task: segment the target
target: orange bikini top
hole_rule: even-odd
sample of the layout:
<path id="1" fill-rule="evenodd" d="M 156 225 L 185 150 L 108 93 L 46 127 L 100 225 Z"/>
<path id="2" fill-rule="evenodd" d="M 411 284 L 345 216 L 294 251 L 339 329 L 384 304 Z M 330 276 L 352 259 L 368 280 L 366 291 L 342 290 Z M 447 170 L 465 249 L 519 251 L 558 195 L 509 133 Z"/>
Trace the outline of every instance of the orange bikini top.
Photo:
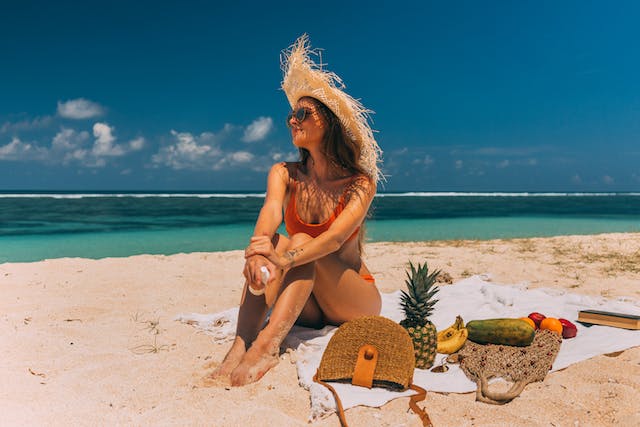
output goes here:
<path id="1" fill-rule="evenodd" d="M 344 193 L 342 194 L 336 207 L 329 218 L 323 222 L 316 224 L 304 222 L 298 215 L 296 204 L 296 197 L 297 181 L 294 180 L 284 218 L 286 230 L 289 236 L 298 233 L 305 233 L 315 238 L 322 233 L 328 230 L 332 223 L 343 210 L 345 205 L 344 197 Z M 349 240 L 357 236 L 360 229 L 359 226 L 349 238 Z"/>

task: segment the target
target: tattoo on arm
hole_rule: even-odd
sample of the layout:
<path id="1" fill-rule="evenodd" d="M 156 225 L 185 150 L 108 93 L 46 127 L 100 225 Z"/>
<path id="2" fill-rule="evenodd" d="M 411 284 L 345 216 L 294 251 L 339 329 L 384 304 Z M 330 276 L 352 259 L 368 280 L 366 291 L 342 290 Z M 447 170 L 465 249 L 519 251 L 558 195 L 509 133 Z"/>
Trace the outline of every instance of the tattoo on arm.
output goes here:
<path id="1" fill-rule="evenodd" d="M 298 248 L 300 249 L 294 249 L 286 252 L 285 255 L 286 260 L 287 259 L 288 263 L 287 267 L 288 269 L 292 268 L 295 261 L 295 257 L 303 252 L 303 249 Z"/>

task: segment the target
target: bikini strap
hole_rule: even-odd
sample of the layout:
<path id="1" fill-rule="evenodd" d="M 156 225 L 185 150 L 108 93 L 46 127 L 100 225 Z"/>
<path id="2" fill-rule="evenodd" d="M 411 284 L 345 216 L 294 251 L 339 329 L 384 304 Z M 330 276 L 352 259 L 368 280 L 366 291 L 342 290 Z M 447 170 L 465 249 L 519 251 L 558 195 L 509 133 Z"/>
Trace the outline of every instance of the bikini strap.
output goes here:
<path id="1" fill-rule="evenodd" d="M 341 195 L 338 201 L 338 203 L 334 212 L 335 213 L 338 209 L 343 210 L 346 205 L 345 202 L 346 197 L 345 196 L 347 193 L 350 187 L 353 183 L 355 181 L 356 177 L 352 177 L 352 178 Z"/>

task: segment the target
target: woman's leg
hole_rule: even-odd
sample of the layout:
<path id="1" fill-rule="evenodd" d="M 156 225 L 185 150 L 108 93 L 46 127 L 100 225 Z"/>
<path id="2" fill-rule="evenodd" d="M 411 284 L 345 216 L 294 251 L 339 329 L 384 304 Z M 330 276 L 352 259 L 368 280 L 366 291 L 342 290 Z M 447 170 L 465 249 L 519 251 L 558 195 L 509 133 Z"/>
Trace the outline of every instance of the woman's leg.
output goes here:
<path id="1" fill-rule="evenodd" d="M 337 325 L 362 316 L 379 315 L 381 308 L 381 296 L 376 286 L 362 278 L 359 273 L 348 265 L 337 256 L 333 254 L 316 261 L 316 279 L 314 283 L 313 295 L 327 323 Z"/>
<path id="2" fill-rule="evenodd" d="M 326 326 L 323 313 L 318 304 L 312 292 L 303 309 L 295 323 L 297 325 L 309 328 L 319 329 Z"/>
<path id="3" fill-rule="evenodd" d="M 244 385 L 258 380 L 270 369 L 278 363 L 280 345 L 306 306 L 314 286 L 315 272 L 315 263 L 309 263 L 295 268 L 288 271 L 283 280 L 282 288 L 271 313 L 268 324 L 261 330 L 243 357 L 240 363 L 231 374 L 231 385 Z M 293 235 L 287 248 L 294 248 L 309 240 L 309 236 L 302 234 Z M 307 308 L 307 316 L 312 309 Z"/>
<path id="4" fill-rule="evenodd" d="M 247 290 L 248 282 L 245 283 L 238 315 L 238 320 L 235 339 L 231 347 L 220 366 L 213 371 L 210 375 L 211 379 L 221 376 L 228 376 L 240 363 L 244 355 L 256 338 L 263 325 L 267 312 L 267 308 L 264 295 L 260 296 L 256 296 Z M 284 252 L 289 245 L 289 241 L 286 237 L 276 234 L 273 239 L 273 243 L 276 250 Z"/>

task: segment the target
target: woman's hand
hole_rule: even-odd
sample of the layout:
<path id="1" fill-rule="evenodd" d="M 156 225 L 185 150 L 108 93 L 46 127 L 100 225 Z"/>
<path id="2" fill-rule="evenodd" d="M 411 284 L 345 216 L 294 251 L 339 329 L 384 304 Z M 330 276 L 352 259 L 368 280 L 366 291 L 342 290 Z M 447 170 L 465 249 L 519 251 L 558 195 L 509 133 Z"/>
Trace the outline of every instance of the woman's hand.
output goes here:
<path id="1" fill-rule="evenodd" d="M 275 266 L 267 259 L 261 255 L 255 255 L 246 259 L 245 265 L 243 270 L 243 274 L 246 280 L 253 289 L 258 292 L 263 289 L 267 284 L 267 283 L 272 281 L 274 277 Z M 263 275 L 262 268 L 266 268 L 269 273 L 269 277 L 267 282 L 263 281 Z"/>
<path id="2" fill-rule="evenodd" d="M 256 255 L 261 255 L 270 261 L 271 266 L 266 265 L 271 275 L 273 276 L 274 271 L 271 271 L 275 268 L 283 269 L 285 266 L 283 257 L 277 254 L 271 240 L 268 236 L 252 236 L 249 245 L 245 250 L 245 260 Z"/>

